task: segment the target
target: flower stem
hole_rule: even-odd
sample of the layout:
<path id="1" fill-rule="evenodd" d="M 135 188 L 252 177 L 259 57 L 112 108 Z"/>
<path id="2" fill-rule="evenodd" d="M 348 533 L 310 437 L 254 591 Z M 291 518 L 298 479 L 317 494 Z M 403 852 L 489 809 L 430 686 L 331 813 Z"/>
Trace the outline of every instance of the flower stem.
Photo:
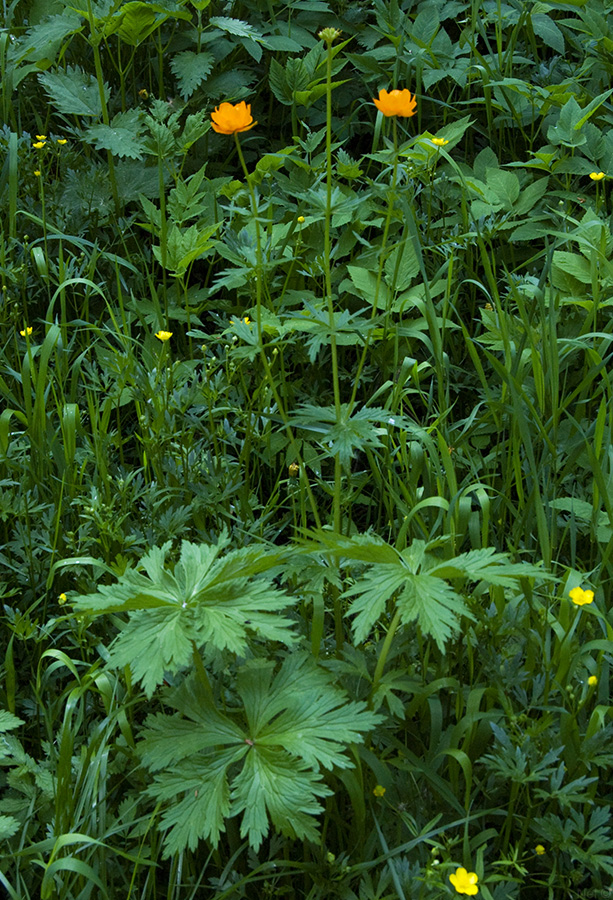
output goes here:
<path id="1" fill-rule="evenodd" d="M 283 403 L 276 387 L 268 359 L 265 352 L 263 339 L 261 311 L 262 303 L 262 253 L 257 201 L 251 177 L 246 165 L 237 132 L 234 135 L 237 152 L 245 177 L 250 197 L 253 217 L 255 225 L 257 266 L 256 271 L 256 324 L 260 357 L 265 374 L 285 429 L 289 441 L 302 469 L 304 470 L 303 460 L 295 437 L 288 420 Z M 321 528 L 321 521 L 318 513 L 317 504 L 307 477 L 305 477 L 305 484 L 316 526 Z"/>

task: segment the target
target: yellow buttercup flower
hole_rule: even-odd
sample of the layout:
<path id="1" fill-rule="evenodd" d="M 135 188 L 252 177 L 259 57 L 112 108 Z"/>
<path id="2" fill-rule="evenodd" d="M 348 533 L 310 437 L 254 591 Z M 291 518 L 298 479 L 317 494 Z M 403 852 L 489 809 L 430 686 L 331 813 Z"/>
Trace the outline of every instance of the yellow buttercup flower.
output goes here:
<path id="1" fill-rule="evenodd" d="M 538 855 L 544 855 L 546 851 L 544 846 L 541 844 L 537 844 L 535 848 L 535 853 Z"/>
<path id="2" fill-rule="evenodd" d="M 588 679 L 588 685 L 591 686 L 595 686 L 598 684 L 598 680 L 597 676 L 593 675 L 590 675 Z"/>
<path id="3" fill-rule="evenodd" d="M 45 146 L 46 142 L 47 141 L 42 140 L 40 141 L 34 142 L 32 146 L 36 149 L 41 149 Z"/>
<path id="4" fill-rule="evenodd" d="M 592 172 L 589 176 L 591 180 L 595 181 L 599 181 L 605 178 L 605 173 L 603 172 Z"/>
<path id="5" fill-rule="evenodd" d="M 386 792 L 386 788 L 381 785 L 376 785 L 373 791 L 374 795 L 379 798 L 383 797 Z"/>
<path id="6" fill-rule="evenodd" d="M 39 141 L 46 141 L 47 137 L 46 135 L 36 135 L 36 140 Z"/>
<path id="7" fill-rule="evenodd" d="M 569 593 L 570 598 L 575 605 L 580 606 L 593 603 L 594 598 L 594 592 L 591 590 L 584 590 L 579 587 L 574 587 Z"/>
<path id="8" fill-rule="evenodd" d="M 27 327 L 23 330 L 19 330 L 21 331 L 19 332 L 22 337 L 29 336 L 31 335 L 33 331 L 33 327 L 31 326 L 25 326 Z"/>
<path id="9" fill-rule="evenodd" d="M 247 105 L 245 101 L 242 101 L 235 105 L 228 102 L 224 102 L 211 113 L 212 127 L 217 133 L 229 135 L 250 130 L 257 122 L 253 120 L 251 113 L 251 105 Z"/>
<path id="10" fill-rule="evenodd" d="M 477 881 L 478 883 L 478 877 L 476 873 L 467 871 L 464 867 L 459 867 L 455 873 L 450 875 L 450 880 L 457 893 L 472 895 L 476 895 L 478 892 Z"/>
<path id="11" fill-rule="evenodd" d="M 67 595 L 63 592 L 59 595 L 58 599 L 58 603 L 61 605 L 65 604 L 67 601 Z"/>
<path id="12" fill-rule="evenodd" d="M 33 173 L 35 177 L 40 177 L 41 173 L 41 171 L 37 169 L 38 170 L 34 170 L 34 173 Z"/>
<path id="13" fill-rule="evenodd" d="M 67 143 L 67 139 L 62 138 L 58 138 L 56 142 L 60 145 L 64 145 Z"/>
<path id="14" fill-rule="evenodd" d="M 247 315 L 239 320 L 244 324 L 248 325 L 251 321 Z M 236 323 L 234 319 L 230 319 L 229 325 L 234 326 Z"/>
<path id="15" fill-rule="evenodd" d="M 172 337 L 173 333 L 168 331 L 160 330 L 154 336 L 163 342 L 166 342 Z"/>
<path id="16" fill-rule="evenodd" d="M 301 224 L 303 224 L 305 221 L 305 217 L 301 215 L 297 217 L 297 222 Z"/>
<path id="17" fill-rule="evenodd" d="M 373 98 L 373 101 L 377 108 L 387 117 L 395 116 L 406 117 L 410 117 L 414 115 L 416 110 L 416 100 L 415 95 L 411 95 L 410 91 L 406 89 L 401 90 L 395 89 L 389 92 L 381 88 L 378 98 Z"/>
<path id="18" fill-rule="evenodd" d="M 441 138 L 439 137 L 435 137 L 431 139 L 431 141 L 435 146 L 440 147 L 444 146 L 449 143 L 448 139 Z"/>

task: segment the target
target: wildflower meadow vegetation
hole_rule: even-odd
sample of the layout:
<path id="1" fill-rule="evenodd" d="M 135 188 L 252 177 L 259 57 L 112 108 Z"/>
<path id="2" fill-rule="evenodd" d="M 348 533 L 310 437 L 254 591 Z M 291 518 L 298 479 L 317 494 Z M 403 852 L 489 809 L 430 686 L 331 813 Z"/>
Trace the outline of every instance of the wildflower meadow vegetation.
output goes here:
<path id="1" fill-rule="evenodd" d="M 611 896 L 613 881 L 611 662 L 613 647 L 613 248 L 610 188 L 613 171 L 613 0 L 150 0 L 3 0 L 0 25 L 0 591 L 0 890 L 10 900 L 443 900 L 465 894 L 491 900 L 584 900 Z"/>

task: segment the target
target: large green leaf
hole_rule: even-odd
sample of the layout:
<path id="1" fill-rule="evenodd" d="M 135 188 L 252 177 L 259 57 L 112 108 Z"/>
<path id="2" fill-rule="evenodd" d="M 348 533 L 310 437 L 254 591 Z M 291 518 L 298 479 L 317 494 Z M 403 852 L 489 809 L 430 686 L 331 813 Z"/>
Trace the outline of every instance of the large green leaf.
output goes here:
<path id="1" fill-rule="evenodd" d="M 68 66 L 65 71 L 53 73 L 43 73 L 39 74 L 39 80 L 47 93 L 51 103 L 58 112 L 67 115 L 74 115 L 92 117 L 99 117 L 103 114 L 97 79 L 93 75 L 84 72 L 78 67 Z M 106 100 L 108 101 L 110 94 L 109 86 L 105 83 L 103 87 Z"/>
<path id="2" fill-rule="evenodd" d="M 85 134 L 86 139 L 95 145 L 96 149 L 106 149 L 111 151 L 114 156 L 141 159 L 146 146 L 141 134 L 143 126 L 143 111 L 133 109 L 126 112 L 117 114 L 109 125 L 97 124 L 89 127 Z"/>
<path id="3" fill-rule="evenodd" d="M 178 81 L 179 91 L 184 100 L 188 100 L 201 83 L 205 80 L 210 73 L 215 62 L 215 57 L 211 53 L 205 52 L 197 53 L 193 51 L 187 50 L 173 56 L 170 61 L 170 67 Z"/>
<path id="4" fill-rule="evenodd" d="M 185 541 L 181 545 L 180 558 L 174 567 L 167 567 L 166 559 L 171 547 L 171 542 L 152 549 L 140 562 L 145 574 L 129 568 L 114 585 L 99 585 L 97 593 L 81 596 L 73 601 L 76 610 L 87 615 L 98 615 L 111 612 L 129 612 L 129 620 L 111 648 L 111 664 L 118 666 L 130 665 L 135 679 L 141 682 L 148 696 L 163 681 L 165 671 L 178 672 L 190 662 L 194 644 L 243 655 L 248 649 L 250 632 L 266 639 L 291 645 L 298 639 L 292 632 L 293 622 L 281 613 L 297 600 L 277 588 L 268 572 L 279 562 L 280 556 L 276 550 L 267 551 L 255 546 L 231 551 L 222 557 L 228 538 L 222 535 L 217 545 L 198 545 Z"/>
<path id="5" fill-rule="evenodd" d="M 223 818 L 242 815 L 241 833 L 257 851 L 271 823 L 284 835 L 314 840 L 319 836 L 315 816 L 322 811 L 319 799 L 332 793 L 322 781 L 321 769 L 349 768 L 348 745 L 363 742 L 364 734 L 381 722 L 381 717 L 367 709 L 365 703 L 348 701 L 346 694 L 335 685 L 331 674 L 313 660 L 309 653 L 288 655 L 275 676 L 273 661 L 254 660 L 239 668 L 237 684 L 241 705 L 226 701 L 224 711 L 218 709 L 200 681 L 193 676 L 167 695 L 165 702 L 179 714 L 149 716 L 140 748 L 144 765 L 157 773 L 148 792 L 158 800 L 171 802 L 162 819 L 162 828 L 169 830 L 165 843 L 166 854 L 194 847 L 199 838 L 209 838 L 215 845 L 224 829 Z"/>

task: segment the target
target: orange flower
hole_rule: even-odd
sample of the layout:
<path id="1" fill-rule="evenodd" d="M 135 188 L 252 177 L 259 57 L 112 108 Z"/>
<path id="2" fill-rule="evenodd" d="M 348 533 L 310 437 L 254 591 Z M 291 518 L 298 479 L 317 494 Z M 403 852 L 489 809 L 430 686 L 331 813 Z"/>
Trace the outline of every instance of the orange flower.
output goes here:
<path id="1" fill-rule="evenodd" d="M 243 132 L 252 128 L 257 122 L 253 121 L 251 113 L 251 105 L 247 105 L 244 100 L 235 105 L 228 102 L 224 102 L 211 113 L 212 127 L 217 133 L 229 135 L 239 132 Z"/>
<path id="2" fill-rule="evenodd" d="M 410 117 L 414 115 L 416 110 L 416 99 L 414 94 L 413 97 L 408 89 L 387 91 L 383 89 L 380 90 L 378 99 L 373 97 L 373 101 L 379 110 L 387 117 L 395 116 L 406 117 Z"/>

